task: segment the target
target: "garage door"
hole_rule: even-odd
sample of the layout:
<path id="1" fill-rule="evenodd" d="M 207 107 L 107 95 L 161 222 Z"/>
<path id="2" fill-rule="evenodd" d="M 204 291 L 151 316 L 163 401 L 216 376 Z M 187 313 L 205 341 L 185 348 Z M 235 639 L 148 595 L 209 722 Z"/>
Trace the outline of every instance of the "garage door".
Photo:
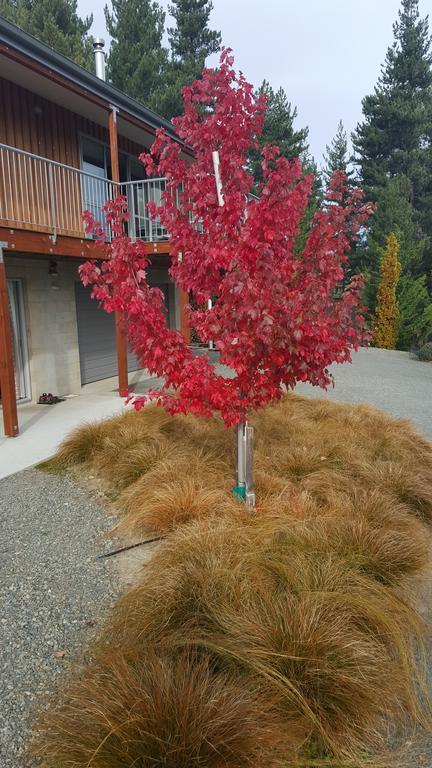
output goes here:
<path id="1" fill-rule="evenodd" d="M 81 376 L 81 383 L 85 384 L 111 377 L 117 376 L 117 358 L 115 328 L 115 318 L 113 313 L 108 313 L 98 306 L 98 302 L 91 298 L 91 288 L 75 282 L 75 292 L 79 349 Z M 134 354 L 128 353 L 128 367 L 129 371 L 139 370 L 140 366 Z"/>

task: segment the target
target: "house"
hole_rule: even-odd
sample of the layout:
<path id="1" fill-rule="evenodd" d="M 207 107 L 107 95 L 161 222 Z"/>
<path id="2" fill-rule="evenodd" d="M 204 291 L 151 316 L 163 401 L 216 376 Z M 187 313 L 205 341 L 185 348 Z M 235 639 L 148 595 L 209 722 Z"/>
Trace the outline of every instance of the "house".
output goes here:
<path id="1" fill-rule="evenodd" d="M 84 384 L 118 374 L 120 392 L 128 388 L 128 371 L 138 369 L 137 358 L 127 350 L 127 340 L 121 332 L 121 320 L 100 310 L 79 280 L 78 267 L 93 253 L 91 240 L 84 232 L 82 213 L 86 208 L 103 221 L 102 203 L 120 193 L 128 196 L 131 234 L 146 241 L 151 259 L 149 282 L 160 287 L 165 295 L 169 325 L 188 333 L 184 313 L 186 299 L 168 279 L 169 241 L 162 224 L 149 218 L 145 203 L 159 200 L 165 181 L 148 179 L 137 155 L 152 144 L 157 127 L 163 126 L 172 134 L 172 125 L 105 81 L 103 41 L 95 41 L 95 75 L 89 72 L 0 17 L 0 381 L 5 433 L 13 437 L 18 431 L 16 402 L 34 401 L 44 392 L 66 394 L 79 391 Z"/>

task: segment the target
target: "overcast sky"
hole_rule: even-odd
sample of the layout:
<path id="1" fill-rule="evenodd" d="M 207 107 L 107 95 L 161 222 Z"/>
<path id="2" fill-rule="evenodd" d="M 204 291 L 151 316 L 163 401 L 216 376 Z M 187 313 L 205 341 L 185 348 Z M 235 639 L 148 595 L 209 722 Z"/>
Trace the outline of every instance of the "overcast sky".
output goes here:
<path id="1" fill-rule="evenodd" d="M 233 49 L 237 68 L 242 69 L 248 79 L 257 86 L 266 78 L 276 90 L 281 85 L 285 90 L 289 99 L 298 109 L 297 126 L 309 125 L 310 150 L 320 164 L 322 155 L 336 130 L 340 118 L 351 133 L 361 116 L 361 99 L 374 88 L 388 46 L 392 41 L 392 26 L 400 6 L 400 0 L 259 0 L 213 0 L 214 7 L 210 26 L 221 31 L 223 43 Z M 94 17 L 93 34 L 107 38 L 103 9 L 105 2 L 78 0 L 81 16 L 93 11 Z M 420 0 L 421 15 L 432 14 L 432 0 Z M 160 2 L 167 9 L 169 0 Z"/>

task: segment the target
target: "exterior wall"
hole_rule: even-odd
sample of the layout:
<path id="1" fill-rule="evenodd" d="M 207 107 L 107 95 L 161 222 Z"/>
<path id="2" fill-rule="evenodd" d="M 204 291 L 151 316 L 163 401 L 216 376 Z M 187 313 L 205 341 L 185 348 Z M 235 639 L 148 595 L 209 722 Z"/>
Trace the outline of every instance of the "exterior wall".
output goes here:
<path id="1" fill-rule="evenodd" d="M 5 255 L 6 278 L 17 278 L 22 280 L 29 364 L 31 400 L 36 401 L 42 392 L 51 392 L 57 396 L 81 392 L 81 382 L 75 292 L 75 283 L 78 279 L 78 262 L 71 259 L 56 259 L 59 290 L 52 290 L 51 279 L 48 274 L 50 259 L 35 257 L 25 258 Z M 168 288 L 170 311 L 169 321 L 170 327 L 179 327 L 178 304 L 175 288 L 171 282 Z M 149 284 L 156 285 L 169 283 L 167 268 L 154 266 L 149 269 Z"/>
<path id="2" fill-rule="evenodd" d="M 74 285 L 77 278 L 77 262 L 57 260 L 59 290 L 53 290 L 48 272 L 49 259 L 25 259 L 5 256 L 7 278 L 21 278 L 23 287 L 29 361 L 31 398 L 35 401 L 43 391 L 61 395 L 79 392 L 81 388 Z"/>
<path id="3" fill-rule="evenodd" d="M 54 166 L 39 160 L 0 148 L 0 226 L 16 229 L 40 232 L 55 232 L 59 235 L 81 238 L 85 237 L 82 219 L 82 209 L 87 208 L 100 215 L 100 204 L 113 194 L 105 181 L 82 176 L 67 168 L 81 168 L 81 137 L 85 136 L 109 146 L 109 135 L 107 129 L 0 77 L 0 143 L 58 162 L 69 167 Z M 119 136 L 119 151 L 136 158 L 141 149 L 131 142 Z"/>
<path id="4" fill-rule="evenodd" d="M 62 163 L 76 168 L 80 168 L 80 151 L 79 138 L 82 133 L 109 144 L 109 136 L 107 127 L 99 125 L 5 79 L 0 77 L 0 142 Z M 137 157 L 143 148 L 119 135 L 119 149 Z"/>

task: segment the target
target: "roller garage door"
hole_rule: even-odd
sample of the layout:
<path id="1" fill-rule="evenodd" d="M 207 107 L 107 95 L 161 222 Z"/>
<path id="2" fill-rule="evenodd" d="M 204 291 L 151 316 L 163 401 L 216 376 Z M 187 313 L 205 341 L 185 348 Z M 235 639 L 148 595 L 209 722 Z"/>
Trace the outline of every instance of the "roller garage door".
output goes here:
<path id="1" fill-rule="evenodd" d="M 81 377 L 81 383 L 85 384 L 111 377 L 117 375 L 117 358 L 114 314 L 106 312 L 98 306 L 98 302 L 91 298 L 91 288 L 80 283 L 75 282 L 75 293 Z M 129 371 L 139 370 L 140 366 L 134 354 L 128 353 L 128 367 Z"/>

